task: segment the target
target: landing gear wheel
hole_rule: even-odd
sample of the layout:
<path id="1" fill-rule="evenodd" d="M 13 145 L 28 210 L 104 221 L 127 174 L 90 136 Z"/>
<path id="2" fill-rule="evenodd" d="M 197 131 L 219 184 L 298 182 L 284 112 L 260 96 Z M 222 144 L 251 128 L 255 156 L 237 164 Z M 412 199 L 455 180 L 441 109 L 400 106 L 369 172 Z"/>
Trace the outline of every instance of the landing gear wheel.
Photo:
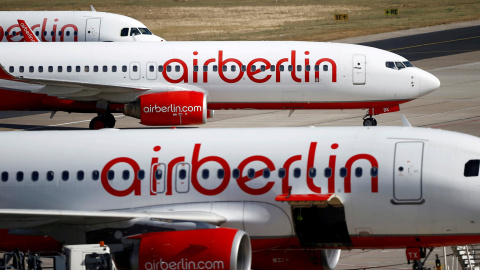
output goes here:
<path id="1" fill-rule="evenodd" d="M 106 127 L 111 128 L 113 128 L 115 126 L 116 120 L 114 116 L 110 113 L 108 113 L 105 115 Z"/>
<path id="2" fill-rule="evenodd" d="M 96 116 L 98 117 L 93 118 L 90 123 L 89 126 L 90 129 L 97 130 L 102 129 L 108 127 L 107 124 L 106 118 L 104 117 Z"/>
<path id="3" fill-rule="evenodd" d="M 371 117 L 369 118 L 364 119 L 363 126 L 376 126 L 377 124 L 377 123 L 376 119 L 375 119 Z"/>

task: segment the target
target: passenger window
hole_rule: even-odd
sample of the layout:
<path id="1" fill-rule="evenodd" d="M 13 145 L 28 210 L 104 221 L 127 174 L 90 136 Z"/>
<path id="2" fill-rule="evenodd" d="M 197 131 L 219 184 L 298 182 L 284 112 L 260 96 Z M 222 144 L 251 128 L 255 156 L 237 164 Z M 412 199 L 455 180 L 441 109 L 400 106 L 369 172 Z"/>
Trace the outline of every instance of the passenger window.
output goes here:
<path id="1" fill-rule="evenodd" d="M 102 67 L 103 71 L 104 72 L 108 72 L 108 66 L 105 65 Z"/>
<path id="2" fill-rule="evenodd" d="M 34 67 L 33 66 L 29 66 L 29 72 L 32 73 L 34 72 Z"/>
<path id="3" fill-rule="evenodd" d="M 96 64 L 94 67 L 93 65 L 93 70 L 94 72 L 98 72 L 99 70 L 99 68 Z"/>
<path id="4" fill-rule="evenodd" d="M 203 66 L 203 71 L 206 72 L 208 71 L 208 66 L 206 65 Z"/>
<path id="5" fill-rule="evenodd" d="M 194 68 L 194 72 L 198 72 L 199 71 L 199 67 L 196 65 L 192 68 Z"/>
<path id="6" fill-rule="evenodd" d="M 112 72 L 117 72 L 117 66 L 113 65 L 112 68 Z"/>
<path id="7" fill-rule="evenodd" d="M 293 71 L 293 66 L 292 65 L 288 65 L 288 71 Z"/>
<path id="8" fill-rule="evenodd" d="M 52 32 L 50 33 L 52 37 L 56 34 L 55 33 L 54 31 L 50 31 Z"/>
<path id="9" fill-rule="evenodd" d="M 263 177 L 267 179 L 268 178 L 270 177 L 270 169 L 267 168 L 263 170 Z"/>
<path id="10" fill-rule="evenodd" d="M 124 170 L 122 174 L 122 177 L 124 180 L 128 180 L 130 175 L 130 172 L 128 170 Z"/>
<path id="11" fill-rule="evenodd" d="M 67 181 L 69 178 L 69 172 L 67 171 L 63 171 L 62 174 L 62 180 Z"/>
<path id="12" fill-rule="evenodd" d="M 241 66 L 241 71 L 246 72 L 246 66 L 244 65 Z"/>
<path id="13" fill-rule="evenodd" d="M 47 31 L 44 31 L 43 34 L 44 37 L 48 36 L 47 35 Z"/>
<path id="14" fill-rule="evenodd" d="M 344 178 L 345 176 L 346 178 L 347 173 L 347 169 L 345 167 L 341 167 L 343 168 L 340 168 L 340 177 Z"/>
<path id="15" fill-rule="evenodd" d="M 254 65 L 251 66 L 251 70 L 252 72 L 256 71 L 256 66 Z"/>
<path id="16" fill-rule="evenodd" d="M 138 66 L 134 65 L 132 68 L 133 73 L 134 72 L 138 72 Z"/>
<path id="17" fill-rule="evenodd" d="M 39 31 L 36 31 L 35 34 L 37 37 L 41 34 L 40 33 Z"/>
<path id="18" fill-rule="evenodd" d="M 213 71 L 216 72 L 217 72 L 218 68 L 218 66 L 217 65 L 213 65 Z"/>
<path id="19" fill-rule="evenodd" d="M 171 72 L 172 68 L 170 65 L 168 66 L 167 67 L 167 72 Z"/>
<path id="20" fill-rule="evenodd" d="M 98 170 L 94 170 L 93 172 L 92 170 L 92 179 L 94 180 L 98 180 L 100 175 L 99 171 Z"/>
<path id="21" fill-rule="evenodd" d="M 89 70 L 89 66 L 84 66 L 84 72 L 87 72 L 88 74 Z"/>
<path id="22" fill-rule="evenodd" d="M 301 169 L 299 168 L 295 168 L 293 174 L 295 178 L 299 178 L 301 175 Z"/>
<path id="23" fill-rule="evenodd" d="M 67 72 L 72 72 L 72 66 L 67 66 Z"/>
<path id="24" fill-rule="evenodd" d="M 25 174 L 21 171 L 17 172 L 16 178 L 18 182 L 19 180 L 19 182 L 23 181 L 24 175 Z"/>
<path id="25" fill-rule="evenodd" d="M 128 69 L 126 65 L 123 65 L 122 68 L 122 72 L 127 72 Z"/>
<path id="26" fill-rule="evenodd" d="M 301 65 L 297 65 L 297 71 L 302 71 L 302 66 Z"/>
<path id="27" fill-rule="evenodd" d="M 225 175 L 225 171 L 222 169 L 218 169 L 217 174 L 217 178 L 219 179 L 223 179 Z"/>
<path id="28" fill-rule="evenodd" d="M 77 172 L 77 180 L 82 181 L 84 178 L 84 171 L 80 170 L 78 171 Z"/>
<path id="29" fill-rule="evenodd" d="M 157 169 L 155 172 L 155 179 L 157 180 L 161 180 L 162 178 L 162 170 Z"/>
<path id="30" fill-rule="evenodd" d="M 38 181 L 39 177 L 39 175 L 38 171 L 33 171 L 31 177 L 33 182 L 34 181 Z"/>
<path id="31" fill-rule="evenodd" d="M 8 176 L 9 178 L 8 172 L 4 172 L 6 171 L 2 172 L 1 177 L 2 181 L 4 182 L 8 181 Z"/>
<path id="32" fill-rule="evenodd" d="M 404 64 L 401 62 L 395 62 L 396 66 L 399 70 L 405 68 Z"/>
<path id="33" fill-rule="evenodd" d="M 48 66 L 48 72 L 51 72 L 49 73 L 53 72 L 53 66 Z"/>
<path id="34" fill-rule="evenodd" d="M 209 170 L 207 169 L 203 169 L 202 172 L 202 178 L 204 179 L 208 179 L 209 177 Z"/>
<path id="35" fill-rule="evenodd" d="M 392 62 L 386 62 L 386 67 L 388 68 L 395 69 L 395 64 Z"/>
<path id="36" fill-rule="evenodd" d="M 19 72 L 22 73 L 24 72 L 24 66 L 20 66 L 19 68 Z"/>
<path id="37" fill-rule="evenodd" d="M 237 169 L 234 169 L 232 173 L 232 177 L 235 179 L 238 179 L 240 176 L 240 170 L 236 168 Z"/>
<path id="38" fill-rule="evenodd" d="M 228 69 L 226 65 L 223 65 L 222 68 L 223 72 L 226 72 L 227 70 Z"/>
<path id="39" fill-rule="evenodd" d="M 12 73 L 14 72 L 14 67 L 12 66 L 9 67 L 9 72 Z"/>
<path id="40" fill-rule="evenodd" d="M 309 72 L 311 70 L 311 66 L 309 65 L 306 66 L 306 71 Z"/>
<path id="41" fill-rule="evenodd" d="M 235 65 L 231 65 L 231 71 L 234 72 L 236 71 L 236 66 Z"/>
<path id="42" fill-rule="evenodd" d="M 308 171 L 309 177 L 312 178 L 316 177 L 316 169 L 314 168 L 310 168 Z"/>
<path id="43" fill-rule="evenodd" d="M 159 65 L 158 68 L 158 72 L 163 72 L 163 65 Z"/>
<path id="44" fill-rule="evenodd" d="M 62 35 L 62 32 L 60 31 L 59 30 L 58 34 L 61 38 Z"/>
<path id="45" fill-rule="evenodd" d="M 377 177 L 378 175 L 378 168 L 376 167 L 372 167 L 370 171 L 370 175 L 373 177 Z"/>
<path id="46" fill-rule="evenodd" d="M 186 179 L 187 173 L 188 172 L 184 169 L 181 169 L 179 173 L 179 178 L 182 180 Z"/>
<path id="47" fill-rule="evenodd" d="M 263 73 L 266 69 L 266 66 L 265 65 L 261 65 L 260 68 Z"/>
<path id="48" fill-rule="evenodd" d="M 143 180 L 145 176 L 145 171 L 143 170 L 139 170 L 137 176 L 137 177 L 139 180 Z"/>
<path id="49" fill-rule="evenodd" d="M 281 72 L 285 71 L 283 70 L 285 69 L 283 65 L 280 65 L 279 67 L 279 71 Z"/>
<path id="50" fill-rule="evenodd" d="M 178 72 L 180 72 L 180 66 L 178 65 L 175 66 L 175 71 Z"/>
<path id="51" fill-rule="evenodd" d="M 62 66 L 58 66 L 57 69 L 58 72 L 61 73 L 63 68 Z"/>
<path id="52" fill-rule="evenodd" d="M 48 171 L 46 175 L 47 177 L 47 181 L 53 181 L 54 179 L 54 172 L 52 171 Z"/>
<path id="53" fill-rule="evenodd" d="M 113 180 L 115 175 L 115 172 L 113 170 L 109 170 L 107 174 L 107 179 L 109 180 Z"/>
<path id="54" fill-rule="evenodd" d="M 363 173 L 363 171 L 361 167 L 357 167 L 355 170 L 355 176 L 357 177 L 361 177 Z"/>
<path id="55" fill-rule="evenodd" d="M 70 36 L 70 31 L 66 31 L 66 35 L 67 37 Z"/>
<path id="56" fill-rule="evenodd" d="M 467 177 L 474 177 L 479 175 L 480 161 L 480 160 L 469 160 L 465 165 L 464 172 L 464 176 Z"/>
<path id="57" fill-rule="evenodd" d="M 255 178 L 255 171 L 252 167 L 251 169 L 248 169 L 247 174 L 248 178 L 251 179 Z"/>
<path id="58" fill-rule="evenodd" d="M 328 71 L 328 65 L 323 65 L 323 71 Z"/>
<path id="59" fill-rule="evenodd" d="M 156 71 L 155 70 L 155 67 L 152 65 L 149 66 L 149 71 L 152 72 Z"/>
<path id="60" fill-rule="evenodd" d="M 43 73 L 43 66 L 39 66 L 38 68 L 38 72 L 41 73 Z"/>
<path id="61" fill-rule="evenodd" d="M 327 168 L 326 167 L 324 171 L 324 175 L 326 178 L 330 178 L 332 175 L 332 169 L 328 167 Z"/>
<path id="62" fill-rule="evenodd" d="M 122 31 L 121 32 L 120 35 L 123 36 L 128 36 L 129 30 L 129 28 L 124 28 L 120 30 Z"/>
<path id="63" fill-rule="evenodd" d="M 78 32 L 76 31 L 74 31 L 74 36 L 77 36 L 78 34 Z"/>
<path id="64" fill-rule="evenodd" d="M 319 71 L 319 65 L 315 65 L 314 69 L 316 70 L 314 71 Z"/>
<path id="65" fill-rule="evenodd" d="M 278 172 L 278 177 L 282 179 L 285 178 L 286 174 L 286 169 L 284 168 L 280 168 Z"/>
<path id="66" fill-rule="evenodd" d="M 271 65 L 270 68 L 271 71 L 275 71 L 275 65 Z"/>

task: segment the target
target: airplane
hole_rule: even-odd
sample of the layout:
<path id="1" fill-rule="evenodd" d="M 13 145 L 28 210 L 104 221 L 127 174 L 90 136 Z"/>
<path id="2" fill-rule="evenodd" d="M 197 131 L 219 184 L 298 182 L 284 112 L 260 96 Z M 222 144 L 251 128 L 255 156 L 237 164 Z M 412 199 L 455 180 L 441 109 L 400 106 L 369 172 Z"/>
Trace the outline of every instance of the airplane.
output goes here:
<path id="1" fill-rule="evenodd" d="M 31 27 L 36 36 L 40 38 L 42 42 L 121 42 L 144 41 L 155 41 L 164 42 L 164 39 L 155 35 L 142 23 L 132 18 L 122 15 L 95 11 L 92 6 L 92 11 L 0 11 L 0 42 L 24 42 L 24 37 L 17 21 L 19 19 L 25 20 Z"/>
<path id="2" fill-rule="evenodd" d="M 334 269 L 342 249 L 367 249 L 412 248 L 418 253 L 424 248 L 473 244 L 480 242 L 479 199 L 480 138 L 460 133 L 425 128 L 379 127 L 236 128 L 224 129 L 176 129 L 69 131 L 21 131 L 0 133 L 0 226 L 1 232 L 0 249 L 11 246 L 16 238 L 20 249 L 31 249 L 33 243 L 25 240 L 33 236 L 38 247 L 42 237 L 51 246 L 53 241 L 72 244 L 106 242 L 116 253 L 116 263 L 129 265 L 130 269 L 201 269 L 199 264 L 208 264 L 212 269 Z"/>
<path id="3" fill-rule="evenodd" d="M 441 82 L 430 73 L 415 67 L 405 58 L 393 53 L 374 48 L 357 45 L 314 42 L 252 41 L 211 42 L 90 43 L 1 43 L 0 65 L 0 79 L 11 81 L 12 85 L 0 84 L 3 97 L 0 106 L 1 110 L 42 110 L 97 113 L 88 126 L 93 129 L 115 126 L 115 117 L 111 114 L 117 112 L 140 119 L 141 124 L 155 126 L 201 125 L 213 115 L 213 110 L 224 109 L 289 109 L 291 114 L 296 109 L 369 109 L 363 120 L 363 125 L 370 126 L 378 124 L 373 115 L 398 111 L 400 104 L 416 99 L 438 88 Z"/>

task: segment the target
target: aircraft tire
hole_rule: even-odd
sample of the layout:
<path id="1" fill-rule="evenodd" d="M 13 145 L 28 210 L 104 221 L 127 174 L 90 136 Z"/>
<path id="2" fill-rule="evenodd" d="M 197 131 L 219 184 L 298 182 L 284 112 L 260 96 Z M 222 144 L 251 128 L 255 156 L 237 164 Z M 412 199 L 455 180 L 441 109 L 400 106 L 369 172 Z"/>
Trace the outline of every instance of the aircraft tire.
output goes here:
<path id="1" fill-rule="evenodd" d="M 114 116 L 110 113 L 107 113 L 105 116 L 106 127 L 111 128 L 113 128 L 115 126 L 116 120 Z"/>
<path id="2" fill-rule="evenodd" d="M 89 129 L 93 130 L 97 130 L 102 129 L 108 127 L 107 124 L 106 119 L 105 117 L 101 117 L 97 116 L 91 120 L 89 125 Z"/>
<path id="3" fill-rule="evenodd" d="M 363 126 L 376 126 L 377 124 L 376 120 L 373 118 L 366 118 L 365 120 L 364 118 Z"/>

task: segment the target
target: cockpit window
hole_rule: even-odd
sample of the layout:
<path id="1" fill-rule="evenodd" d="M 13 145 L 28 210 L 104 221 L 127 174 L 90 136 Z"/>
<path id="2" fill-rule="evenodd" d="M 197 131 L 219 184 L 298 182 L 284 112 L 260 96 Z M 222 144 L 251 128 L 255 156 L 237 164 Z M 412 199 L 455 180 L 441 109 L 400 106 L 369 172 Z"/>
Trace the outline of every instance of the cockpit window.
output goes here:
<path id="1" fill-rule="evenodd" d="M 386 62 L 386 67 L 388 68 L 395 69 L 395 64 L 392 62 Z"/>
<path id="2" fill-rule="evenodd" d="M 408 61 L 404 61 L 403 64 L 407 67 L 414 67 L 413 64 L 412 64 Z"/>
<path id="3" fill-rule="evenodd" d="M 121 36 L 123 37 L 124 36 L 128 36 L 129 30 L 129 28 L 123 28 L 121 31 Z"/>
<path id="4" fill-rule="evenodd" d="M 140 30 L 139 32 L 138 28 L 131 28 L 130 36 L 139 35 L 141 35 Z"/>
<path id="5" fill-rule="evenodd" d="M 479 175 L 480 164 L 480 160 L 469 160 L 465 165 L 464 172 L 464 176 L 467 177 L 474 177 Z"/>
<path id="6" fill-rule="evenodd" d="M 405 68 L 405 65 L 401 62 L 395 62 L 396 66 L 399 70 Z"/>
<path id="7" fill-rule="evenodd" d="M 144 35 L 152 35 L 152 33 L 149 29 L 145 28 L 139 28 L 140 32 Z"/>

